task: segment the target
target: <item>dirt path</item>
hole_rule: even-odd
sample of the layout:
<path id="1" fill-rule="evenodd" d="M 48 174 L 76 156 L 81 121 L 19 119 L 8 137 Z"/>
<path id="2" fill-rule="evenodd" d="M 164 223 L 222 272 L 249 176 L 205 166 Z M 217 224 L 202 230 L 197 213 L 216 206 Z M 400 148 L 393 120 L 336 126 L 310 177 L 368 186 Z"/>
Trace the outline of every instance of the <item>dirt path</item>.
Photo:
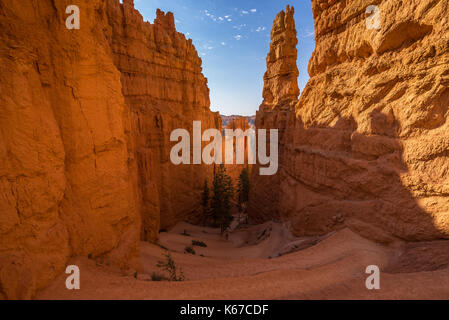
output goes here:
<path id="1" fill-rule="evenodd" d="M 81 272 L 81 290 L 71 292 L 65 288 L 66 275 L 62 274 L 47 288 L 38 294 L 37 299 L 369 299 L 438 298 L 449 299 L 449 270 L 444 261 L 432 262 L 432 255 L 428 253 L 426 262 L 415 269 L 420 272 L 412 272 L 409 259 L 400 257 L 406 250 L 398 248 L 388 248 L 369 241 L 346 229 L 322 238 L 295 238 L 280 224 L 272 223 L 240 228 L 231 233 L 227 242 L 220 234 L 219 230 L 180 223 L 168 233 L 161 233 L 160 246 L 141 242 L 142 269 L 137 279 L 132 275 L 125 275 L 85 258 L 72 259 L 71 264 L 79 265 Z M 187 281 L 179 282 L 162 282 L 148 281 L 152 272 L 162 273 L 155 265 L 166 251 L 162 247 L 168 248 L 176 264 L 182 268 Z M 381 290 L 367 290 L 365 286 L 365 270 L 368 265 L 377 265 L 382 270 L 389 270 L 390 273 L 381 272 Z M 195 255 L 184 253 L 185 247 L 191 245 L 192 240 L 204 241 L 208 247 L 194 247 Z M 408 273 L 399 273 L 405 262 Z M 448 241 L 438 245 L 449 250 Z M 427 243 L 428 248 L 432 247 L 432 243 Z"/>

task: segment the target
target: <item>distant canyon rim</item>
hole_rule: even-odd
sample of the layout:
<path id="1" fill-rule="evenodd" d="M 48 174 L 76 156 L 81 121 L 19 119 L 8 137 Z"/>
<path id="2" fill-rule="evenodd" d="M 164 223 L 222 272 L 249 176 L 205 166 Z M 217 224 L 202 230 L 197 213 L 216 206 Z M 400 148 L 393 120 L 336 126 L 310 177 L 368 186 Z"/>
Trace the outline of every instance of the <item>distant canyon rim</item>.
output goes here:
<path id="1" fill-rule="evenodd" d="M 221 133 L 223 128 L 247 130 L 250 126 L 246 117 L 223 117 L 210 110 L 209 90 L 200 59 L 191 39 L 176 31 L 173 13 L 158 10 L 154 23 L 145 22 L 131 0 L 76 0 L 82 16 L 80 29 L 66 28 L 68 0 L 1 0 L 0 11 L 0 299 L 65 298 L 211 299 L 332 298 L 449 298 L 449 2 L 445 0 L 312 0 L 316 47 L 307 67 L 310 79 L 301 95 L 298 87 L 297 38 L 293 7 L 288 6 L 274 18 L 262 95 L 264 99 L 255 118 L 255 129 L 278 132 L 277 174 L 260 176 L 260 160 L 251 166 L 248 223 L 233 232 L 228 243 L 210 229 L 187 222 L 198 222 L 204 181 L 212 182 L 216 165 L 176 165 L 170 161 L 171 133 L 181 127 L 193 136 L 194 120 Z M 176 283 L 145 281 L 132 275 L 150 273 L 165 244 L 186 273 L 188 281 Z M 63 287 L 66 266 L 75 263 L 81 265 L 81 278 L 92 280 L 78 292 L 69 292 Z M 380 292 L 368 292 L 364 286 L 364 269 L 375 261 L 383 275 Z M 182 249 L 191 238 L 179 234 L 187 229 L 197 238 L 209 242 L 210 250 L 203 248 L 205 257 L 183 254 Z M 235 184 L 246 164 L 224 165 Z M 370 27 L 377 16 L 380 28 Z M 366 11 L 373 4 L 379 10 Z"/>

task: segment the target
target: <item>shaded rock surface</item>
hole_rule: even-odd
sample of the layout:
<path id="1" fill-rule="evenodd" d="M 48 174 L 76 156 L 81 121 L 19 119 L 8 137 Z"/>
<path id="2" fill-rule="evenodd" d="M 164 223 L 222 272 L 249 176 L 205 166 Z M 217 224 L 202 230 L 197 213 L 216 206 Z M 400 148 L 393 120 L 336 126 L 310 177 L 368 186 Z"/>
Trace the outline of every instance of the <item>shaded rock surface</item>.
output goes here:
<path id="1" fill-rule="evenodd" d="M 367 29 L 365 11 L 370 1 L 338 1 L 316 0 L 313 4 L 315 23 L 316 47 L 309 64 L 310 79 L 295 107 L 286 111 L 282 108 L 273 113 L 262 106 L 257 115 L 257 127 L 269 126 L 280 130 L 280 169 L 277 178 L 252 177 L 256 187 L 261 184 L 252 197 L 251 213 L 254 219 L 267 219 L 272 208 L 264 210 L 270 201 L 277 210 L 275 216 L 287 223 L 296 235 L 314 235 L 325 234 L 333 230 L 348 227 L 366 237 L 382 242 L 388 243 L 397 238 L 413 241 L 449 238 L 449 157 L 449 126 L 448 119 L 449 97 L 449 27 L 447 20 L 449 9 L 448 2 L 435 0 L 399 2 L 390 0 L 376 1 L 380 11 L 380 29 Z M 271 184 L 271 194 L 265 193 L 264 179 Z"/>
<path id="2" fill-rule="evenodd" d="M 294 7 L 287 6 L 286 10 L 279 13 L 274 20 L 271 35 L 270 49 L 266 59 L 267 65 L 267 71 L 264 76 L 263 102 L 257 112 L 255 125 L 257 129 L 267 129 L 267 145 L 269 145 L 270 129 L 278 129 L 279 141 L 279 153 L 278 158 L 279 166 L 283 165 L 283 144 L 287 118 L 293 111 L 298 99 L 299 92 L 297 80 L 299 73 L 297 66 L 297 35 L 294 18 Z M 263 176 L 259 174 L 260 164 L 255 164 L 251 176 L 250 205 L 251 218 L 253 222 L 261 222 L 267 220 L 279 221 L 280 217 L 279 213 L 280 201 L 280 167 L 275 175 Z M 268 153 L 270 148 L 266 147 Z"/>
<path id="3" fill-rule="evenodd" d="M 221 129 L 221 119 L 218 113 L 212 113 L 209 108 L 210 104 L 207 80 L 202 73 L 201 61 L 191 39 L 187 40 L 184 35 L 176 31 L 173 13 L 164 13 L 158 10 L 154 24 L 144 22 L 139 12 L 125 2 L 124 6 L 116 5 L 107 7 L 108 24 L 112 27 L 110 41 L 114 62 L 121 74 L 122 89 L 126 104 L 130 112 L 131 124 L 130 139 L 135 152 L 135 160 L 138 170 L 138 187 L 142 202 L 142 227 L 144 240 L 156 240 L 159 229 L 167 229 L 192 214 L 200 205 L 202 188 L 205 180 L 211 180 L 214 167 L 206 165 L 174 165 L 170 160 L 170 150 L 175 143 L 170 143 L 170 133 L 177 128 L 187 129 L 192 134 L 193 121 L 201 121 L 202 130 L 213 128 Z"/>
<path id="4" fill-rule="evenodd" d="M 81 12 L 81 29 L 69 31 L 65 25 L 69 1 L 31 0 L 21 1 L 5 0 L 0 2 L 0 248 L 0 298 L 29 298 L 64 269 L 70 256 L 100 257 L 107 263 L 125 269 L 139 267 L 139 238 L 155 240 L 160 226 L 167 227 L 186 216 L 197 206 L 203 178 L 212 176 L 213 167 L 194 166 L 174 167 L 169 160 L 169 133 L 176 128 L 192 128 L 192 120 L 201 120 L 204 127 L 222 128 L 219 115 L 210 112 L 207 81 L 201 73 L 201 62 L 191 42 L 175 30 L 173 15 L 158 11 L 155 24 L 145 23 L 129 0 L 122 5 L 119 1 L 82 0 L 77 3 Z"/>

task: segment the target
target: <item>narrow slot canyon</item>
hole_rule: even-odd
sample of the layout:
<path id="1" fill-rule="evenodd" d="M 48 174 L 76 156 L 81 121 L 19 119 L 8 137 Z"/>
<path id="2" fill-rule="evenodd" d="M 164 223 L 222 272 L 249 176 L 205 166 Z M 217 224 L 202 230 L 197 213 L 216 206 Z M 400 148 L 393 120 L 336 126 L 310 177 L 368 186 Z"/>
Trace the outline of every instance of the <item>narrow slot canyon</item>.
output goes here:
<path id="1" fill-rule="evenodd" d="M 288 6 L 274 17 L 271 32 L 263 81 L 262 102 L 255 116 L 225 116 L 211 110 L 209 83 L 203 73 L 203 62 L 191 39 L 176 30 L 174 14 L 158 10 L 153 23 L 146 22 L 131 0 L 77 0 L 82 14 L 82 27 L 74 33 L 65 27 L 67 0 L 0 0 L 0 299 L 80 300 L 101 299 L 187 300 L 222 299 L 449 299 L 449 24 L 449 4 L 446 0 L 374 1 L 382 13 L 380 31 L 367 28 L 367 1 L 312 0 L 316 47 L 307 67 L 310 78 L 301 93 L 298 84 L 298 57 L 301 53 L 293 6 Z M 262 164 L 257 150 L 255 163 L 250 163 L 251 144 L 243 142 L 243 164 L 237 164 L 238 138 L 233 142 L 232 163 L 195 164 L 195 146 L 203 150 L 209 144 L 203 139 L 207 129 L 253 131 L 260 152 L 260 129 L 267 132 L 266 156 L 270 156 L 270 164 Z M 188 163 L 173 164 L 174 131 L 182 127 L 188 134 Z M 66 290 L 66 267 L 76 265 L 81 273 L 81 290 Z M 381 289 L 366 290 L 367 267 L 375 265 L 381 270 Z M 263 175 L 261 170 L 271 165 L 276 160 L 276 174 Z M 223 202 L 217 190 L 226 195 L 228 182 L 234 192 Z M 201 124 L 199 143 L 195 143 L 195 121 Z M 225 210 L 226 220 L 217 222 L 215 213 Z M 219 138 L 224 150 L 221 161 L 225 163 L 226 137 Z M 164 261 L 173 262 L 177 270 L 164 269 Z M 276 158 L 270 152 L 272 144 L 276 143 Z M 276 129 L 277 142 L 269 134 Z"/>

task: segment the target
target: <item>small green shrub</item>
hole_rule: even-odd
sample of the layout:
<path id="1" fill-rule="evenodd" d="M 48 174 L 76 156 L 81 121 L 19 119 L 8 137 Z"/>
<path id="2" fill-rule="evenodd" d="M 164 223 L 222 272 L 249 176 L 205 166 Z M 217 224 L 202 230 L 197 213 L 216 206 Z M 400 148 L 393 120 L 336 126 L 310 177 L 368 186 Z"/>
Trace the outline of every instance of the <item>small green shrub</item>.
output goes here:
<path id="1" fill-rule="evenodd" d="M 207 244 L 202 241 L 194 240 L 192 240 L 192 246 L 205 247 L 207 247 Z"/>
<path id="2" fill-rule="evenodd" d="M 169 280 L 166 276 L 153 272 L 151 276 L 151 280 L 154 281 L 169 281 Z"/>
<path id="3" fill-rule="evenodd" d="M 192 246 L 186 246 L 185 248 L 185 252 L 195 255 L 196 253 Z"/>
<path id="4" fill-rule="evenodd" d="M 168 281 L 184 281 L 185 278 L 182 269 L 177 267 L 173 259 L 172 258 L 170 253 L 166 253 L 164 256 L 166 257 L 166 262 L 160 261 L 157 263 L 157 267 L 161 268 L 169 273 L 169 276 Z"/>

